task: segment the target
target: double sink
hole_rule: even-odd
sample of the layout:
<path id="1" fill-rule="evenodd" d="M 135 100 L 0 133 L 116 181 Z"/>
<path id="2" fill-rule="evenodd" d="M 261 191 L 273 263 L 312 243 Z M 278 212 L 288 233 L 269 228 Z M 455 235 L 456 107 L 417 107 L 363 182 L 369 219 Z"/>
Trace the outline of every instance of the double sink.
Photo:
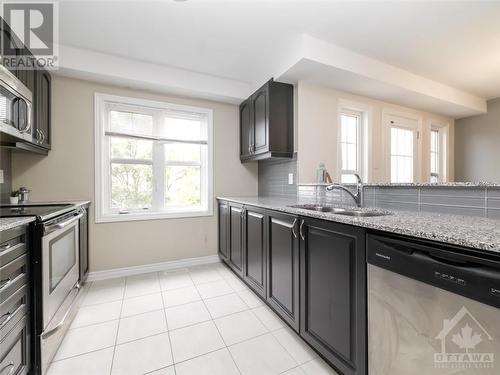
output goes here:
<path id="1" fill-rule="evenodd" d="M 357 217 L 373 217 L 390 215 L 390 213 L 381 211 L 361 209 L 347 208 L 342 208 L 316 204 L 303 204 L 299 205 L 294 205 L 290 207 L 301 209 L 319 212 L 329 213 L 346 216 Z"/>

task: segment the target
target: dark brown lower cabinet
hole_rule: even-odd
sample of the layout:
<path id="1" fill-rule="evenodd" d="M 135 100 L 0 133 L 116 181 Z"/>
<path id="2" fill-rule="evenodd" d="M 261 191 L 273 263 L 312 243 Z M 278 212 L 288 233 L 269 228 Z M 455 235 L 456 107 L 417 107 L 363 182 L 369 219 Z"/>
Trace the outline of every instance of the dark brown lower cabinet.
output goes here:
<path id="1" fill-rule="evenodd" d="M 300 270 L 301 326 L 300 333 L 303 339 L 315 349 L 344 375 L 366 374 L 367 359 L 366 342 L 366 281 L 365 232 L 362 228 L 309 218 L 301 218 L 301 249 Z"/>
<path id="2" fill-rule="evenodd" d="M 239 204 L 231 203 L 229 205 L 229 222 L 228 237 L 229 249 L 228 264 L 238 275 L 242 276 L 243 272 L 243 206 Z"/>
<path id="3" fill-rule="evenodd" d="M 227 261 L 228 257 L 228 227 L 229 207 L 228 203 L 224 201 L 218 201 L 218 210 L 219 218 L 218 216 L 219 224 L 219 255 L 222 260 Z"/>
<path id="4" fill-rule="evenodd" d="M 266 295 L 266 232 L 266 211 L 263 209 L 247 206 L 244 208 L 244 247 L 243 251 L 244 255 L 244 267 L 243 278 L 254 291 L 264 298 Z"/>
<path id="5" fill-rule="evenodd" d="M 268 211 L 267 220 L 267 231 L 268 235 L 267 248 L 267 265 L 268 269 L 267 276 L 267 301 L 282 318 L 292 327 L 299 332 L 299 239 L 297 234 L 298 230 L 298 217 L 296 216 L 272 211 Z"/>

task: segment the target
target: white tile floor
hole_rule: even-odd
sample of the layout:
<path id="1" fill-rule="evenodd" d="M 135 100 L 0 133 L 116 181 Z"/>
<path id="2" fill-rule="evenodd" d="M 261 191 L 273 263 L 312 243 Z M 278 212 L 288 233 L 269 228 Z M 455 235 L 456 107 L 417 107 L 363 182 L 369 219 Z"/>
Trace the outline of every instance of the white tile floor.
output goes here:
<path id="1" fill-rule="evenodd" d="M 264 375 L 269 374 L 308 375 L 336 374 L 333 370 L 269 309 L 262 301 L 222 264 L 216 264 L 173 271 L 153 273 L 97 282 L 90 285 L 81 307 L 50 368 L 49 375 L 153 374 L 158 375 L 238 375 Z"/>

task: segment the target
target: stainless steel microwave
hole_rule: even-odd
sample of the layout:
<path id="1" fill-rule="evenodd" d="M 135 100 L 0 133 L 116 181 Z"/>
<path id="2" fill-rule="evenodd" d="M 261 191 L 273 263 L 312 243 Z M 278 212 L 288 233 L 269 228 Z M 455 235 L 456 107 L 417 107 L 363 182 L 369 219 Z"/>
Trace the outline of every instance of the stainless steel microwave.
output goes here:
<path id="1" fill-rule="evenodd" d="M 0 65 L 0 132 L 4 135 L 8 135 L 17 139 L 32 142 L 33 138 L 32 131 L 32 111 L 33 93 L 16 77 L 3 66 Z"/>

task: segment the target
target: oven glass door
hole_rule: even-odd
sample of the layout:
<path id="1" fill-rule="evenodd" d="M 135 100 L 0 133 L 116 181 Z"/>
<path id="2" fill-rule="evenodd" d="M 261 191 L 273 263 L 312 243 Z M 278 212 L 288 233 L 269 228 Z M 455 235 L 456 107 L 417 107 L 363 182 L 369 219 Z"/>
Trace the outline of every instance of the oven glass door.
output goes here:
<path id="1" fill-rule="evenodd" d="M 62 304 L 77 282 L 78 278 L 79 263 L 78 258 L 79 235 L 78 228 L 78 219 L 62 229 L 54 231 L 43 237 L 42 259 L 43 265 L 43 316 L 44 328 L 46 328 L 55 314 Z"/>

